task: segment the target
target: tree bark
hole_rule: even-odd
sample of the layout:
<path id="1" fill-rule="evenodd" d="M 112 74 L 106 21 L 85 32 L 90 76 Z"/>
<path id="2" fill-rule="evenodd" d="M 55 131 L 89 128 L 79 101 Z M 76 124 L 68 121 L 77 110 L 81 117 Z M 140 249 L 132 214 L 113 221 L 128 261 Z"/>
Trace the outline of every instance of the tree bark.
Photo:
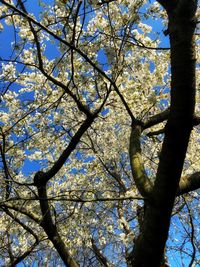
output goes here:
<path id="1" fill-rule="evenodd" d="M 195 18 L 195 12 L 197 8 L 197 1 L 193 0 L 160 1 L 168 13 L 171 54 L 171 103 L 169 115 L 165 131 L 165 136 L 161 152 L 160 159 L 155 182 L 151 196 L 145 203 L 145 214 L 141 232 L 135 244 L 131 259 L 131 263 L 133 267 L 158 267 L 162 266 L 166 241 L 167 241 L 171 215 L 178 188 L 186 152 L 193 124 L 195 101 L 195 51 L 194 42 Z"/>
<path id="2" fill-rule="evenodd" d="M 34 178 L 34 182 L 37 188 L 38 192 L 38 194 L 42 216 L 42 220 L 40 224 L 43 228 L 47 235 L 49 239 L 52 243 L 66 266 L 69 267 L 76 267 L 80 266 L 78 264 L 72 256 L 69 250 L 59 234 L 56 224 L 54 223 L 52 218 L 48 201 L 46 184 L 45 179 L 43 179 L 44 172 L 37 172 Z"/>
<path id="3" fill-rule="evenodd" d="M 196 190 L 200 188 L 200 172 L 196 172 L 192 174 L 187 176 L 181 177 L 181 179 L 179 183 L 179 187 L 177 192 L 177 196 L 184 195 L 182 194 L 188 193 L 192 191 Z"/>

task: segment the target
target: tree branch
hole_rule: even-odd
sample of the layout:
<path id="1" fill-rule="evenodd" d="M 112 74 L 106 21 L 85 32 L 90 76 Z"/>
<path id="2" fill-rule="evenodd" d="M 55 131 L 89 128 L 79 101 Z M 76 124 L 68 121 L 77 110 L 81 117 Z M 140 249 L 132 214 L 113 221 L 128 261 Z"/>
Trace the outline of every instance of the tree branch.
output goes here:
<path id="1" fill-rule="evenodd" d="M 30 21 L 28 13 L 22 1 L 20 0 L 18 1 L 22 9 L 22 10 L 28 17 L 27 19 L 32 33 L 33 33 L 35 43 L 37 52 L 39 65 L 38 68 L 47 79 L 51 81 L 55 84 L 59 86 L 69 95 L 70 95 L 77 105 L 77 106 L 81 112 L 85 113 L 86 116 L 90 116 L 91 115 L 90 112 L 87 107 L 83 105 L 76 95 L 71 92 L 68 87 L 68 85 L 65 85 L 61 82 L 56 79 L 46 72 L 44 66 L 42 58 L 42 54 L 41 47 L 38 37 L 37 33 L 32 24 L 33 22 Z M 79 6 L 81 5 L 81 2 L 80 1 Z"/>
<path id="2" fill-rule="evenodd" d="M 167 12 L 169 12 L 174 9 L 178 2 L 178 0 L 157 0 L 157 2 L 161 4 Z"/>
<path id="3" fill-rule="evenodd" d="M 27 209 L 23 206 L 20 206 L 18 203 L 17 206 L 11 205 L 13 204 L 3 203 L 5 204 L 0 204 L 0 206 L 2 209 L 6 209 L 4 208 L 14 210 L 21 213 L 22 214 L 26 215 L 29 218 L 38 224 L 40 224 L 41 220 L 42 219 L 38 216 L 37 216 L 30 211 L 26 210 Z"/>
<path id="4" fill-rule="evenodd" d="M 76 147 L 80 140 L 83 135 L 91 125 L 96 117 L 97 117 L 99 113 L 102 109 L 108 97 L 110 92 L 109 90 L 104 100 L 98 110 L 96 110 L 94 114 L 90 114 L 82 124 L 76 133 L 72 138 L 66 149 L 64 150 L 58 159 L 48 171 L 44 172 L 42 172 L 42 180 L 39 178 L 41 178 L 40 171 L 38 176 L 36 172 L 36 174 L 34 178 L 34 184 L 37 186 L 42 184 L 46 184 L 62 167 L 72 152 Z"/>
<path id="5" fill-rule="evenodd" d="M 78 263 L 72 258 L 68 249 L 59 234 L 56 226 L 53 222 L 47 198 L 47 194 L 46 185 L 42 186 L 38 185 L 38 192 L 39 198 L 44 200 L 40 200 L 40 205 L 43 218 L 42 219 L 41 225 L 46 233 L 49 239 L 53 244 L 66 266 L 71 267 L 78 267 Z"/>
<path id="6" fill-rule="evenodd" d="M 43 172 L 42 179 L 36 179 L 42 177 L 36 173 L 34 180 L 34 184 L 37 186 L 41 184 L 46 184 L 62 167 L 71 153 L 76 147 L 82 136 L 92 123 L 94 119 L 94 116 L 91 116 L 85 120 L 79 129 L 76 133 L 72 138 L 69 144 L 65 150 L 62 153 L 58 159 L 53 165 L 47 172 Z"/>
<path id="7" fill-rule="evenodd" d="M 163 122 L 167 120 L 169 116 L 170 110 L 170 108 L 169 108 L 164 111 L 155 115 L 154 115 L 146 120 L 146 121 L 142 123 L 142 126 L 143 130 L 147 129 L 158 124 Z M 157 135 L 165 132 L 165 128 L 163 128 L 159 130 L 154 132 L 150 132 L 147 134 L 148 136 Z M 193 122 L 193 126 L 196 126 L 200 124 L 200 117 L 196 115 L 194 115 Z"/>
<path id="8" fill-rule="evenodd" d="M 153 116 L 147 119 L 143 124 L 143 130 L 144 130 L 160 123 L 168 119 L 170 109 L 169 108 L 165 110 L 164 111 Z"/>
<path id="9" fill-rule="evenodd" d="M 190 237 L 191 246 L 193 251 L 191 257 L 190 263 L 189 263 L 188 267 L 192 267 L 196 257 L 196 253 L 195 238 L 195 230 L 193 220 L 192 213 L 190 208 L 185 198 L 184 197 L 184 201 L 188 211 L 189 219 L 191 228 L 191 232 L 190 234 L 188 233 Z"/>
<path id="10" fill-rule="evenodd" d="M 130 145 L 129 149 L 130 161 L 132 172 L 133 178 L 139 191 L 143 197 L 147 198 L 149 197 L 152 190 L 152 186 L 153 186 L 146 173 L 143 163 L 141 152 L 140 139 L 142 130 L 141 126 L 134 124 L 133 123 L 130 139 Z"/>
<path id="11" fill-rule="evenodd" d="M 92 245 L 92 249 L 98 260 L 103 266 L 107 267 L 111 266 L 110 265 L 107 259 L 103 254 L 101 251 L 96 245 L 93 238 L 91 240 Z"/>
<path id="12" fill-rule="evenodd" d="M 165 127 L 160 129 L 159 130 L 147 133 L 146 135 L 149 137 L 156 135 L 163 134 L 165 133 Z M 193 120 L 193 126 L 196 126 L 200 124 L 200 117 L 195 116 Z"/>
<path id="13" fill-rule="evenodd" d="M 183 194 L 188 193 L 192 191 L 196 190 L 200 188 L 200 172 L 195 172 L 197 173 L 194 173 L 190 175 L 182 177 L 179 183 L 179 186 L 177 194 L 179 196 Z"/>

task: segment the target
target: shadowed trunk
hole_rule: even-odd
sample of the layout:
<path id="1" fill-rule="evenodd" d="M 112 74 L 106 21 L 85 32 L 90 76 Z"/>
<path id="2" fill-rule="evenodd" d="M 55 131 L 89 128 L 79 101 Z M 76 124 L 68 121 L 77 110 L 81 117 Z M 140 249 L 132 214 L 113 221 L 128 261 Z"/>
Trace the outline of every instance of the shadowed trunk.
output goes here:
<path id="1" fill-rule="evenodd" d="M 194 17 L 197 6 L 197 1 L 188 0 L 170 1 L 163 1 L 159 1 L 164 7 L 168 14 L 171 51 L 171 103 L 169 116 L 165 130 L 165 136 L 160 157 L 155 183 L 152 190 L 151 196 L 146 200 L 144 220 L 141 232 L 135 245 L 131 258 L 132 267 L 157 267 L 162 266 L 165 246 L 167 240 L 170 223 L 170 220 L 174 202 L 178 188 L 189 139 L 192 128 L 192 123 L 194 114 L 195 100 L 195 52 L 194 41 L 195 19 Z"/>
<path id="2" fill-rule="evenodd" d="M 38 194 L 42 216 L 42 220 L 40 224 L 43 228 L 49 239 L 52 243 L 66 266 L 69 267 L 77 267 L 79 266 L 77 262 L 73 258 L 67 246 L 62 239 L 62 238 L 59 234 L 56 224 L 53 221 L 48 201 L 46 183 L 44 177 L 44 173 L 40 171 L 41 172 L 37 172 L 34 178 L 34 182 L 37 187 L 38 191 Z"/>

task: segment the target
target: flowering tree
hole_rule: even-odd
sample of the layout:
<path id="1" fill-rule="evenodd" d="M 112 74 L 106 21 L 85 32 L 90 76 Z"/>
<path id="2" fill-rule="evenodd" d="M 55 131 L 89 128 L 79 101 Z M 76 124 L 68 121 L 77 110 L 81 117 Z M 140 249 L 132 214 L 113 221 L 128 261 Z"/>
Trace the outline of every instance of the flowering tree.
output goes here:
<path id="1" fill-rule="evenodd" d="M 1 52 L 1 91 L 0 154 L 1 158 L 0 209 L 1 266 L 15 266 L 22 261 L 25 266 L 62 266 L 64 261 L 65 266 L 124 266 L 145 267 L 168 266 L 171 262 L 179 264 L 198 265 L 200 261 L 198 232 L 198 194 L 197 190 L 200 186 L 199 105 L 197 100 L 195 106 L 195 92 L 200 80 L 195 81 L 195 63 L 199 56 L 195 54 L 195 30 L 198 18 L 196 14 L 197 0 L 168 0 L 149 1 L 143 0 L 67 1 L 63 0 L 43 1 L 0 0 L 1 38 L 5 38 L 7 31 L 14 37 L 9 48 Z M 169 47 L 164 46 L 166 37 L 170 39 Z"/>

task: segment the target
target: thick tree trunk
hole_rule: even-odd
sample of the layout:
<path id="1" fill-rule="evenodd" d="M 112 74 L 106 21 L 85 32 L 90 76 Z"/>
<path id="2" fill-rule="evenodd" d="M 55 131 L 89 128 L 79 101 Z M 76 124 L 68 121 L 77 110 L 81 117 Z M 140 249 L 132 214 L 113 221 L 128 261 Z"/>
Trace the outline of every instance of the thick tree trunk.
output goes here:
<path id="1" fill-rule="evenodd" d="M 170 112 L 166 127 L 164 140 L 161 153 L 156 179 L 151 196 L 146 202 L 145 214 L 141 232 L 135 245 L 131 259 L 132 267 L 157 267 L 162 266 L 165 246 L 167 240 L 170 223 L 170 218 L 180 179 L 191 130 L 194 113 L 195 99 L 195 56 L 194 39 L 195 21 L 194 16 L 197 6 L 197 1 L 193 0 L 165 1 L 159 0 L 167 11 L 169 20 L 169 29 L 171 49 L 171 103 Z"/>

